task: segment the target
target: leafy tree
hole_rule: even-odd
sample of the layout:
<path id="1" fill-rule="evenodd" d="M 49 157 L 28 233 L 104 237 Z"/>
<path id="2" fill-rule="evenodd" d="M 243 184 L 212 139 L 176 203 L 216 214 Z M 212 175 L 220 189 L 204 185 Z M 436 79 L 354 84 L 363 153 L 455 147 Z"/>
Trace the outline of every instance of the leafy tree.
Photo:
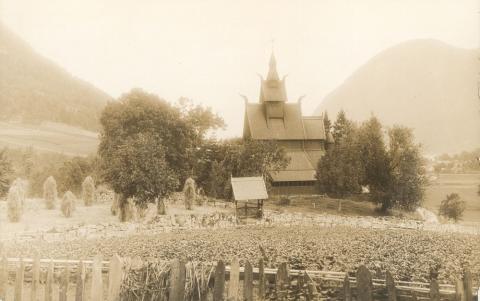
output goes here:
<path id="1" fill-rule="evenodd" d="M 166 101 L 159 98 L 155 95 L 144 92 L 138 89 L 135 89 L 127 94 L 121 96 L 118 102 L 109 103 L 102 113 L 100 121 L 103 127 L 99 149 L 99 154 L 104 162 L 109 162 L 111 157 L 115 155 L 119 146 L 123 146 L 126 140 L 131 140 L 132 137 L 140 137 L 139 134 L 155 137 L 156 143 L 161 145 L 164 150 L 164 156 L 168 166 L 173 168 L 182 182 L 191 172 L 191 159 L 189 156 L 194 145 L 194 132 L 193 127 L 188 125 L 181 117 L 180 112 Z M 108 165 L 103 167 L 108 169 Z"/>
<path id="2" fill-rule="evenodd" d="M 390 177 L 389 170 L 389 159 L 387 156 L 386 146 L 384 140 L 384 134 L 382 131 L 382 125 L 376 117 L 372 117 L 367 121 L 362 124 L 358 131 L 358 155 L 364 172 L 364 176 L 361 184 L 368 187 L 373 198 L 381 202 L 385 202 L 385 197 L 389 184 Z"/>
<path id="3" fill-rule="evenodd" d="M 55 176 L 58 180 L 58 189 L 60 193 L 63 193 L 70 190 L 74 193 L 79 194 L 82 189 L 82 184 L 85 178 L 89 175 L 93 173 L 94 167 L 96 163 L 96 158 L 93 157 L 89 158 L 75 157 L 62 163 L 62 166 L 55 171 Z"/>
<path id="4" fill-rule="evenodd" d="M 324 128 L 326 132 L 329 132 L 332 126 L 331 122 L 328 116 L 328 112 L 326 111 L 325 110 L 323 118 L 324 124 Z"/>
<path id="5" fill-rule="evenodd" d="M 261 175 L 265 177 L 268 189 L 272 180 L 270 173 L 285 168 L 288 164 L 289 160 L 284 150 L 278 146 L 275 142 L 271 141 L 243 140 L 241 138 L 221 141 L 211 141 L 202 151 L 201 165 L 202 167 L 197 183 L 203 188 L 208 195 L 217 197 L 230 198 L 231 196 L 230 177 L 257 176 Z"/>
<path id="6" fill-rule="evenodd" d="M 446 199 L 442 200 L 439 210 L 439 214 L 449 219 L 453 219 L 456 222 L 460 220 L 462 218 L 466 205 L 465 201 L 461 200 L 460 196 L 456 193 L 452 193 L 448 195 L 447 194 Z"/>
<path id="7" fill-rule="evenodd" d="M 5 196 L 9 189 L 10 184 L 12 179 L 13 170 L 12 168 L 12 164 L 8 158 L 7 157 L 6 153 L 6 149 L 4 149 L 0 151 L 0 197 L 1 197 Z"/>
<path id="8" fill-rule="evenodd" d="M 347 118 L 345 113 L 342 109 L 337 115 L 336 121 L 333 125 L 333 131 L 332 135 L 333 135 L 335 141 L 338 141 L 345 137 L 347 133 L 348 133 L 353 126 L 353 122 Z"/>
<path id="9" fill-rule="evenodd" d="M 341 134 L 337 133 L 338 139 L 335 140 L 335 144 L 327 150 L 325 154 L 318 163 L 316 175 L 318 187 L 323 192 L 337 196 L 344 197 L 348 195 L 360 192 L 364 176 L 364 171 L 361 163 L 358 157 L 358 130 L 353 123 L 347 120 L 343 113 L 335 123 L 338 131 L 340 129 L 339 125 L 342 124 Z"/>
<path id="10" fill-rule="evenodd" d="M 179 183 L 178 176 L 173 169 L 168 164 L 166 160 L 166 148 L 162 145 L 162 140 L 158 135 L 152 134 L 142 134 L 140 133 L 126 139 L 115 147 L 112 152 L 104 150 L 101 154 L 107 163 L 104 167 L 104 178 L 121 197 L 120 202 L 120 207 L 122 206 L 122 202 L 126 202 L 128 198 L 135 198 L 135 203 L 141 207 L 146 207 L 147 203 L 156 201 L 154 199 L 162 199 L 177 188 Z"/>
<path id="11" fill-rule="evenodd" d="M 427 180 L 425 174 L 424 161 L 421 155 L 420 145 L 415 144 L 412 130 L 404 127 L 396 126 L 388 131 L 389 139 L 389 147 L 388 154 L 390 166 L 390 182 L 389 189 L 383 205 L 385 210 L 394 205 L 409 210 L 413 210 L 422 204 L 424 199 L 425 187 Z"/>
<path id="12" fill-rule="evenodd" d="M 133 198 L 139 207 L 145 207 L 148 202 L 154 202 L 158 199 L 157 206 L 163 206 L 163 198 L 178 188 L 179 184 L 197 171 L 199 163 L 197 158 L 202 149 L 209 131 L 223 126 L 223 120 L 211 112 L 210 108 L 205 108 L 201 106 L 194 106 L 190 100 L 180 99 L 174 106 L 156 96 L 136 89 L 121 97 L 118 102 L 108 104 L 101 116 L 101 122 L 103 129 L 101 133 L 101 140 L 98 153 L 101 159 L 102 172 L 104 179 L 120 195 L 119 208 L 126 208 L 127 198 Z"/>
<path id="13" fill-rule="evenodd" d="M 318 164 L 316 177 L 321 191 L 343 197 L 351 194 L 360 192 L 362 185 L 368 185 L 370 189 L 370 196 L 373 201 L 381 205 L 382 212 L 395 206 L 409 210 L 413 210 L 420 205 L 424 197 L 424 187 L 426 183 L 424 164 L 420 151 L 420 146 L 414 143 L 412 130 L 402 127 L 394 127 L 388 131 L 389 142 L 387 148 L 381 123 L 374 116 L 357 128 L 354 123 L 346 118 L 345 113 L 341 110 L 334 125 L 335 145 L 329 148 Z"/>

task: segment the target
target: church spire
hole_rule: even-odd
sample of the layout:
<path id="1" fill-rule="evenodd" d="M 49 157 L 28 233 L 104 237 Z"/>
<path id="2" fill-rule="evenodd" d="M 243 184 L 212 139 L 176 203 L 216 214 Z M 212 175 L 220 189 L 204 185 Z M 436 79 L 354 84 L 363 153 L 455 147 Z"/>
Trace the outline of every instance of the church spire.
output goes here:
<path id="1" fill-rule="evenodd" d="M 269 69 L 267 77 L 267 81 L 279 81 L 279 78 L 276 67 L 276 60 L 274 55 L 273 50 L 272 51 L 269 64 Z"/>

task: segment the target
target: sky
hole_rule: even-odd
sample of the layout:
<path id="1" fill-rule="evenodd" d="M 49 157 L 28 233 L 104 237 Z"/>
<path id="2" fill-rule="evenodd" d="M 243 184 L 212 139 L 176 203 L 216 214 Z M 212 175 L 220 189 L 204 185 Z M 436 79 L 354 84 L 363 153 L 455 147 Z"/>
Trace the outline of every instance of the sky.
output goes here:
<path id="1" fill-rule="evenodd" d="M 288 101 L 295 101 L 305 94 L 302 104 L 304 115 L 311 115 L 323 98 L 342 83 L 358 68 L 382 50 L 411 39 L 436 39 L 460 48 L 479 48 L 479 0 L 305 0 L 301 1 L 263 0 L 194 0 L 188 1 L 174 0 L 0 0 L 0 19 L 13 31 L 26 41 L 39 53 L 57 63 L 72 74 L 93 84 L 115 98 L 137 87 L 156 94 L 171 102 L 183 96 L 211 108 L 226 120 L 227 126 L 225 131 L 218 133 L 220 137 L 240 136 L 243 131 L 244 101 L 238 94 L 243 94 L 252 102 L 258 101 L 260 81 L 259 74 L 266 76 L 270 54 L 274 50 L 280 75 L 286 75 Z"/>

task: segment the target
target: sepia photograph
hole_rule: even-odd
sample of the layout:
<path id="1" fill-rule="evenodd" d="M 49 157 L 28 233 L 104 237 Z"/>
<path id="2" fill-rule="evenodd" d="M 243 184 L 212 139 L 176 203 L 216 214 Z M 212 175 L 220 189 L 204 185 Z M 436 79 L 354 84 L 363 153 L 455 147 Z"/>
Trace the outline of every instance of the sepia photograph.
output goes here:
<path id="1" fill-rule="evenodd" d="M 0 301 L 382 301 L 480 301 L 480 0 L 0 0 Z"/>

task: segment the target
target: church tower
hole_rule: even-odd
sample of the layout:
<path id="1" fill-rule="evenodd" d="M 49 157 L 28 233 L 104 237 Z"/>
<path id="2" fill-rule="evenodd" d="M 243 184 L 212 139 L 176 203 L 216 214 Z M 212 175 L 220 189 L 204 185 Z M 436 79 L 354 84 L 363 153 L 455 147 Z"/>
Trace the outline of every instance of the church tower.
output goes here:
<path id="1" fill-rule="evenodd" d="M 245 99 L 244 139 L 248 139 L 264 141 L 274 141 L 285 150 L 286 155 L 290 160 L 288 166 L 279 170 L 268 170 L 272 180 L 272 193 L 277 194 L 308 194 L 315 193 L 316 171 L 318 162 L 325 152 L 326 138 L 323 116 L 302 116 L 301 101 L 293 102 L 288 102 L 285 84 L 285 77 L 281 79 L 278 74 L 275 56 L 272 52 L 266 78 L 261 78 L 259 101 L 252 103 Z"/>
<path id="2" fill-rule="evenodd" d="M 277 72 L 275 56 L 272 52 L 269 64 L 269 68 L 268 73 L 266 79 L 261 78 L 260 98 L 259 96 L 260 103 L 264 104 L 265 112 L 265 116 L 267 120 L 267 124 L 271 123 L 272 119 L 283 122 L 285 118 L 285 103 L 287 99 L 285 84 L 285 76 L 281 81 Z"/>

